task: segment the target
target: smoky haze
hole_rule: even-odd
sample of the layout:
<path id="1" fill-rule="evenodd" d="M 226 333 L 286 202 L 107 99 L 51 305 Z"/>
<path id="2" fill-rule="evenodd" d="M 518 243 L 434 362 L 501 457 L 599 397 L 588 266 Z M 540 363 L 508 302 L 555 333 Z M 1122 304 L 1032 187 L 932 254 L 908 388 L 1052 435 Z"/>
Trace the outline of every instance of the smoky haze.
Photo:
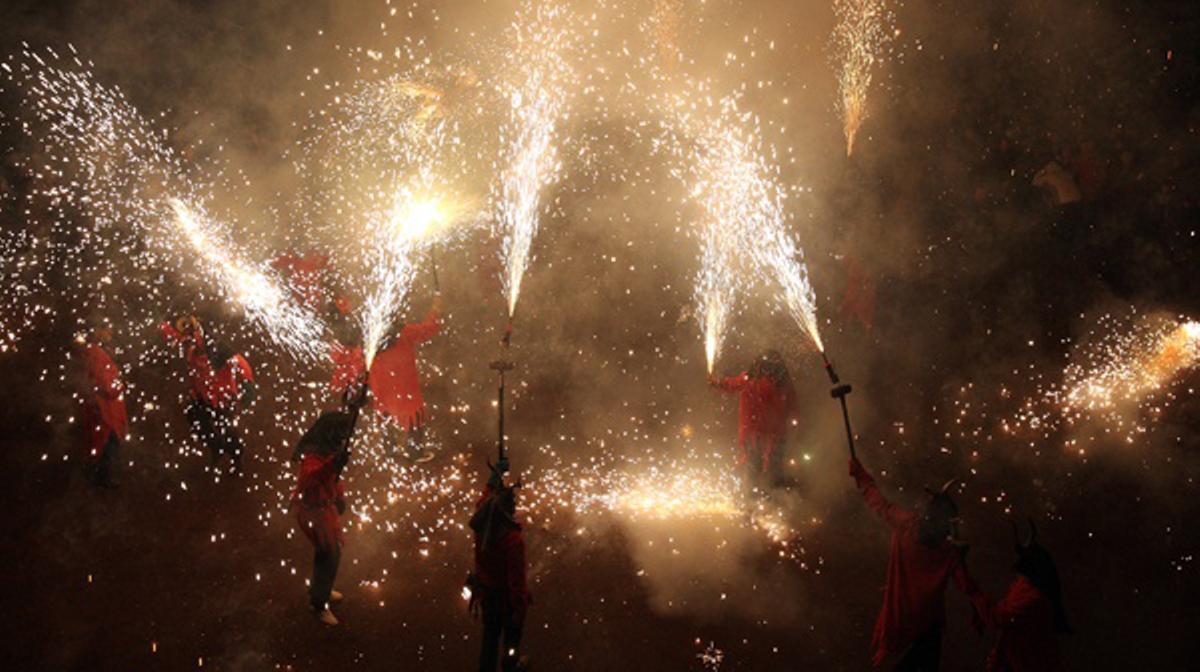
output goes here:
<path id="1" fill-rule="evenodd" d="M 1157 596 L 1174 609 L 1173 587 L 1154 583 L 1155 572 L 1196 548 L 1197 536 L 1178 536 L 1195 510 L 1196 416 L 1184 405 L 1131 446 L 1090 421 L 1035 436 L 1006 436 L 996 422 L 1060 377 L 1107 313 L 1200 316 L 1195 260 L 1196 11 L 1160 2 L 1135 18 L 1116 2 L 956 3 L 912 0 L 895 9 L 897 33 L 879 63 L 853 158 L 846 159 L 829 38 L 835 18 L 828 2 L 573 2 L 577 14 L 599 13 L 598 30 L 571 59 L 581 75 L 558 140 L 563 173 L 541 192 L 546 205 L 513 323 L 510 442 L 515 470 L 528 474 L 535 496 L 539 471 L 603 454 L 622 470 L 648 455 L 677 458 L 715 472 L 734 468 L 737 401 L 710 388 L 691 294 L 699 250 L 698 212 L 650 139 L 656 112 L 643 92 L 705 79 L 716 94 L 741 91 L 741 107 L 759 116 L 788 196 L 789 227 L 806 254 L 827 352 L 855 390 L 849 400 L 863 462 L 902 505 L 920 506 L 922 487 L 960 476 L 966 535 L 985 585 L 999 591 L 1010 561 L 1007 518 L 1029 515 L 1045 520 L 1043 535 L 1059 552 L 1069 596 L 1088 592 L 1088 580 L 1116 580 L 1090 534 L 1102 530 L 1106 545 L 1156 549 L 1131 571 L 1143 592 L 1120 603 L 1135 611 Z M 293 246 L 353 248 L 358 229 L 323 211 L 321 230 L 307 230 L 293 194 L 307 186 L 294 169 L 295 146 L 311 132 L 312 116 L 354 85 L 407 67 L 394 48 L 422 41 L 421 53 L 498 60 L 495 43 L 516 14 L 517 2 L 394 4 L 333 2 L 10 2 L 0 10 L 0 39 L 6 53 L 71 42 L 104 83 L 119 87 L 195 166 L 218 162 L 230 191 L 215 196 L 264 261 Z M 736 375 L 768 348 L 783 351 L 799 392 L 800 419 L 790 438 L 785 469 L 796 488 L 773 499 L 796 530 L 797 563 L 773 563 L 762 532 L 728 520 L 652 520 L 590 512 L 577 524 L 598 529 L 626 556 L 657 615 L 850 629 L 864 648 L 878 596 L 829 586 L 835 581 L 882 584 L 888 533 L 862 510 L 848 478 L 842 420 L 816 353 L 774 297 L 771 282 L 755 280 L 735 311 L 716 373 Z M 437 441 L 481 463 L 493 451 L 495 386 L 489 369 L 507 321 L 494 236 L 482 224 L 437 252 L 438 275 L 448 308 L 446 333 L 421 351 Z M 1031 183 L 1048 162 L 1099 167 L 1096 191 L 1068 208 Z M 1121 627 L 1119 615 L 1079 608 L 1076 620 L 1088 643 L 1067 645 L 1082 660 L 1126 659 L 1102 636 Z M 659 73 L 646 18 L 663 5 L 674 9 L 671 37 L 683 61 Z M 420 268 L 404 316 L 419 320 L 433 296 L 431 271 Z M 1146 506 L 1106 522 L 1093 513 L 1108 492 Z M 464 190 L 485 201 L 495 175 L 478 156 Z M 1131 632 L 1147 642 L 1169 640 L 1189 627 L 1181 612 L 1164 633 Z M 339 269 L 338 288 L 362 295 L 354 260 Z M 292 370 L 295 380 L 325 380 L 326 370 Z M 590 550 L 555 551 L 582 564 Z M 530 553 L 535 566 L 552 573 L 551 559 Z M 25 141 L 10 132 L 4 139 L 20 155 Z"/>

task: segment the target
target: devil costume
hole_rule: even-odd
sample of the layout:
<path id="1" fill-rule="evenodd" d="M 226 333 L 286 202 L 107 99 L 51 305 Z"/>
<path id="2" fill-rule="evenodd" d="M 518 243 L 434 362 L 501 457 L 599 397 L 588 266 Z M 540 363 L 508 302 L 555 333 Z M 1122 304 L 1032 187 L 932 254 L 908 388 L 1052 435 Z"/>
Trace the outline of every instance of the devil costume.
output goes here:
<path id="1" fill-rule="evenodd" d="M 474 558 L 475 569 L 469 581 L 473 603 L 477 601 L 481 608 L 484 627 L 479 672 L 496 672 L 498 661 L 503 672 L 519 669 L 519 653 L 524 624 L 531 597 L 527 587 L 525 548 L 521 526 L 515 519 L 515 493 L 513 488 L 501 484 L 488 484 L 469 525 L 475 533 Z"/>
<path id="2" fill-rule="evenodd" d="M 1014 526 L 1014 535 L 1018 559 L 1013 569 L 1018 574 L 1010 584 L 1003 599 L 984 611 L 987 625 L 998 631 L 998 636 L 988 660 L 988 672 L 1053 672 L 1060 669 L 1058 635 L 1070 633 L 1062 598 L 1061 584 L 1055 564 L 1047 551 L 1036 541 L 1036 527 L 1030 520 L 1031 530 L 1029 537 L 1023 543 L 1019 540 Z"/>
<path id="3" fill-rule="evenodd" d="M 440 331 L 440 317 L 437 310 L 431 310 L 422 323 L 404 325 L 395 340 L 377 354 L 368 373 L 369 385 L 374 401 L 374 408 L 389 420 L 389 432 L 395 446 L 400 440 L 399 433 L 403 431 L 409 449 L 414 455 L 419 453 L 424 443 L 424 431 L 427 414 L 416 363 L 415 349 L 417 345 L 434 337 Z"/>
<path id="4" fill-rule="evenodd" d="M 231 456 L 234 472 L 240 472 L 243 446 L 236 422 L 240 404 L 252 398 L 255 392 L 255 383 L 252 368 L 242 355 L 231 352 L 221 344 L 207 348 L 202 332 L 197 328 L 186 332 L 165 322 L 161 327 L 164 335 L 169 342 L 182 346 L 188 368 L 190 399 L 185 411 L 193 436 L 207 447 L 214 466 L 223 455 Z"/>
<path id="5" fill-rule="evenodd" d="M 128 429 L 127 416 L 119 370 L 111 356 L 100 343 L 88 343 L 83 350 L 83 362 L 87 386 L 82 395 L 83 402 L 82 417 L 87 449 L 85 463 L 90 479 L 98 485 L 113 485 L 113 469 L 119 458 L 119 449 Z"/>
<path id="6" fill-rule="evenodd" d="M 739 394 L 739 423 L 738 442 L 740 450 L 738 465 L 749 464 L 751 473 L 778 476 L 778 450 L 784 442 L 789 422 L 794 414 L 795 391 L 781 357 L 772 353 L 756 363 L 750 370 L 739 375 L 715 380 L 713 384 L 720 390 Z"/>
<path id="7" fill-rule="evenodd" d="M 293 455 L 293 461 L 299 461 L 298 483 L 290 498 L 299 529 L 314 547 L 313 573 L 309 591 L 310 603 L 314 610 L 320 611 L 327 608 L 340 561 L 340 551 L 344 541 L 339 518 L 345 510 L 344 490 L 340 476 L 349 459 L 348 440 L 353 429 L 353 414 L 345 411 L 328 411 L 321 414 L 312 427 L 303 435 Z"/>
<path id="8" fill-rule="evenodd" d="M 952 579 L 979 610 L 982 595 L 966 570 L 962 550 L 945 538 L 929 538 L 922 530 L 922 517 L 893 504 L 882 496 L 873 478 L 853 457 L 850 462 L 850 472 L 868 506 L 883 519 L 892 531 L 891 546 L 883 603 L 873 633 L 874 664 L 879 667 L 884 661 L 899 658 L 896 670 L 937 670 L 940 660 L 941 636 L 945 620 L 944 595 L 948 580 Z M 944 492 L 934 494 L 935 504 L 952 503 Z"/>

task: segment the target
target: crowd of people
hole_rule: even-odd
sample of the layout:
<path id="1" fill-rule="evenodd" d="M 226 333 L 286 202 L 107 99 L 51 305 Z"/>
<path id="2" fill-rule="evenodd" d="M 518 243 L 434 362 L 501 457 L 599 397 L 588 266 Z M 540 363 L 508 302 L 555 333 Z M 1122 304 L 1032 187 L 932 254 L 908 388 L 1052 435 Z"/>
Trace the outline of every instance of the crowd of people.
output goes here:
<path id="1" fill-rule="evenodd" d="M 925 507 L 915 512 L 889 502 L 862 463 L 852 457 L 849 472 L 868 506 L 892 532 L 883 599 L 871 641 L 875 666 L 898 670 L 938 670 L 945 622 L 945 589 L 951 581 L 970 599 L 976 629 L 993 629 L 996 635 L 987 670 L 1023 672 L 1059 669 L 1058 636 L 1069 631 L 1057 569 L 1048 551 L 1038 543 L 1035 524 L 1022 540 L 1014 527 L 1015 576 L 1001 600 L 991 601 L 973 580 L 967 566 L 968 547 L 958 537 L 959 509 L 953 497 L 953 482 L 929 492 Z M 341 475 L 350 463 L 352 440 L 359 415 L 367 403 L 397 429 L 390 440 L 407 447 L 415 461 L 427 415 L 417 372 L 414 346 L 438 333 L 441 317 L 440 298 L 420 324 L 402 325 L 368 372 L 362 359 L 362 344 L 344 328 L 332 347 L 330 392 L 338 408 L 323 412 L 298 441 L 292 458 L 298 469 L 291 504 L 298 528 L 314 549 L 308 602 L 319 623 L 334 627 L 339 622 L 332 608 L 345 598 L 335 587 L 344 539 L 340 522 L 348 507 Z M 470 614 L 482 622 L 480 671 L 524 669 L 521 641 L 530 599 L 523 532 L 518 513 L 518 483 L 506 483 L 507 462 L 494 465 L 468 525 L 474 534 L 474 561 L 466 585 Z M 244 447 L 238 431 L 238 414 L 255 394 L 254 374 L 246 358 L 207 334 L 199 319 L 191 315 L 160 326 L 167 343 L 179 349 L 187 368 L 187 417 L 193 440 L 207 450 L 215 469 L 226 456 L 233 474 L 240 474 Z M 788 430 L 798 422 L 794 384 L 781 354 L 769 350 L 740 375 L 709 379 L 714 388 L 739 395 L 737 462 L 756 491 L 780 486 L 779 462 L 786 451 Z M 120 372 L 111 352 L 112 328 L 101 322 L 81 341 L 83 377 L 87 382 L 83 410 L 87 477 L 98 486 L 114 487 L 121 443 L 129 430 Z"/>

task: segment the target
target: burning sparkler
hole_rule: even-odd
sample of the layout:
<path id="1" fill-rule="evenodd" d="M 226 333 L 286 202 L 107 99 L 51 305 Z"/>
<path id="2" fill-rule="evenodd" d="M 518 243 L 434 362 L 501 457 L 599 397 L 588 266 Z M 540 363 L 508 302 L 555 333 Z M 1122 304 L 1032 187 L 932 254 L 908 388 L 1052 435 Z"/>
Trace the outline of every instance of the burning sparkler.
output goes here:
<path id="1" fill-rule="evenodd" d="M 695 295 L 709 369 L 719 353 L 729 311 L 741 287 L 740 256 L 746 252 L 758 272 L 778 282 L 780 300 L 818 351 L 823 351 L 816 315 L 815 298 L 801 250 L 787 230 L 784 192 L 779 183 L 778 170 L 766 160 L 756 117 L 738 111 L 736 98 L 727 97 L 713 103 L 703 90 L 664 102 L 663 106 L 672 112 L 665 122 L 669 134 L 689 141 L 668 144 L 678 156 L 674 174 L 691 185 L 690 195 L 705 211 L 705 225 L 700 229 L 703 247 Z"/>
<path id="2" fill-rule="evenodd" d="M 206 263 L 203 268 L 216 279 L 226 295 L 243 308 L 251 319 L 261 321 L 273 337 L 297 353 L 303 353 L 315 358 L 324 352 L 321 342 L 322 330 L 319 323 L 306 311 L 292 303 L 267 272 L 253 267 L 232 252 L 230 242 L 220 235 L 206 216 L 200 211 L 175 198 L 169 198 L 168 203 L 174 215 L 172 220 L 194 249 Z"/>

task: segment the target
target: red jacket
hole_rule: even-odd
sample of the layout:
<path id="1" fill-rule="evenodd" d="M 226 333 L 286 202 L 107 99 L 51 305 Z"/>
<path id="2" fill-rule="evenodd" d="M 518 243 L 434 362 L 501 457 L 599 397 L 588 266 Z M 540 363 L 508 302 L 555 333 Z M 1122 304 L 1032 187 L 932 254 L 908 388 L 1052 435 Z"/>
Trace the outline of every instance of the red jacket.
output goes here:
<path id="1" fill-rule="evenodd" d="M 988 660 L 988 671 L 1004 669 L 1014 672 L 1052 672 L 1060 669 L 1059 651 L 1053 604 L 1024 575 L 1018 575 L 1012 582 L 1000 603 L 985 611 L 987 624 L 998 630 L 999 636 Z"/>
<path id="2" fill-rule="evenodd" d="M 762 451 L 764 463 L 786 432 L 788 421 L 793 417 L 794 391 L 790 386 L 780 385 L 767 376 L 752 378 L 745 372 L 737 376 L 721 379 L 715 385 L 721 390 L 739 393 L 739 429 L 738 442 L 742 450 L 739 463 L 746 462 L 748 448 L 755 447 Z"/>
<path id="3" fill-rule="evenodd" d="M 335 341 L 330 344 L 329 352 L 330 358 L 334 365 L 330 386 L 331 391 L 339 395 L 358 380 L 365 370 L 365 363 L 363 350 L 361 346 L 350 347 L 342 343 Z"/>
<path id="4" fill-rule="evenodd" d="M 236 409 L 242 394 L 242 381 L 254 383 L 253 371 L 247 361 L 241 354 L 234 354 L 222 368 L 210 374 L 207 380 L 205 400 L 215 408 L 232 411 Z"/>
<path id="5" fill-rule="evenodd" d="M 298 302 L 312 310 L 318 310 L 323 307 L 325 293 L 321 283 L 323 271 L 328 267 L 328 257 L 318 253 L 309 253 L 302 256 L 297 254 L 285 253 L 277 257 L 271 264 L 274 268 L 284 274 L 294 297 Z"/>
<path id="6" fill-rule="evenodd" d="M 127 412 L 124 401 L 119 369 L 107 351 L 100 344 L 88 344 L 83 351 L 83 363 L 86 371 L 87 387 L 84 391 L 82 417 L 86 433 L 89 459 L 97 459 L 103 455 L 103 448 L 114 433 L 118 440 L 123 440 L 128 430 Z"/>
<path id="7" fill-rule="evenodd" d="M 297 486 L 292 495 L 292 503 L 300 530 L 317 549 L 330 550 L 342 544 L 344 540 L 338 510 L 339 503 L 344 502 L 344 489 L 335 465 L 336 454 L 324 455 L 310 452 L 304 455 L 301 461 Z"/>
<path id="8" fill-rule="evenodd" d="M 918 539 L 919 516 L 887 501 L 878 490 L 874 480 L 857 461 L 851 459 L 851 473 L 869 507 L 881 517 L 892 530 L 891 545 L 883 603 L 875 625 L 872 642 L 875 652 L 872 660 L 877 666 L 890 657 L 905 652 L 921 634 L 945 622 L 944 596 L 947 583 L 950 578 L 979 607 L 982 595 L 966 571 L 959 550 L 947 543 L 931 549 Z"/>
<path id="9" fill-rule="evenodd" d="M 241 385 L 243 381 L 254 382 L 253 372 L 247 360 L 240 354 L 234 354 L 220 370 L 213 370 L 201 337 L 194 334 L 183 334 L 168 323 L 163 323 L 160 328 L 167 340 L 174 344 L 181 345 L 187 362 L 191 397 L 223 410 L 235 410 L 241 395 Z"/>
<path id="10" fill-rule="evenodd" d="M 376 355 L 369 372 L 369 383 L 376 410 L 389 416 L 406 429 L 421 426 L 425 420 L 425 407 L 415 360 L 415 346 L 432 338 L 440 329 L 440 317 L 436 311 L 430 311 L 424 322 L 405 325 L 396 341 L 387 348 Z"/>

